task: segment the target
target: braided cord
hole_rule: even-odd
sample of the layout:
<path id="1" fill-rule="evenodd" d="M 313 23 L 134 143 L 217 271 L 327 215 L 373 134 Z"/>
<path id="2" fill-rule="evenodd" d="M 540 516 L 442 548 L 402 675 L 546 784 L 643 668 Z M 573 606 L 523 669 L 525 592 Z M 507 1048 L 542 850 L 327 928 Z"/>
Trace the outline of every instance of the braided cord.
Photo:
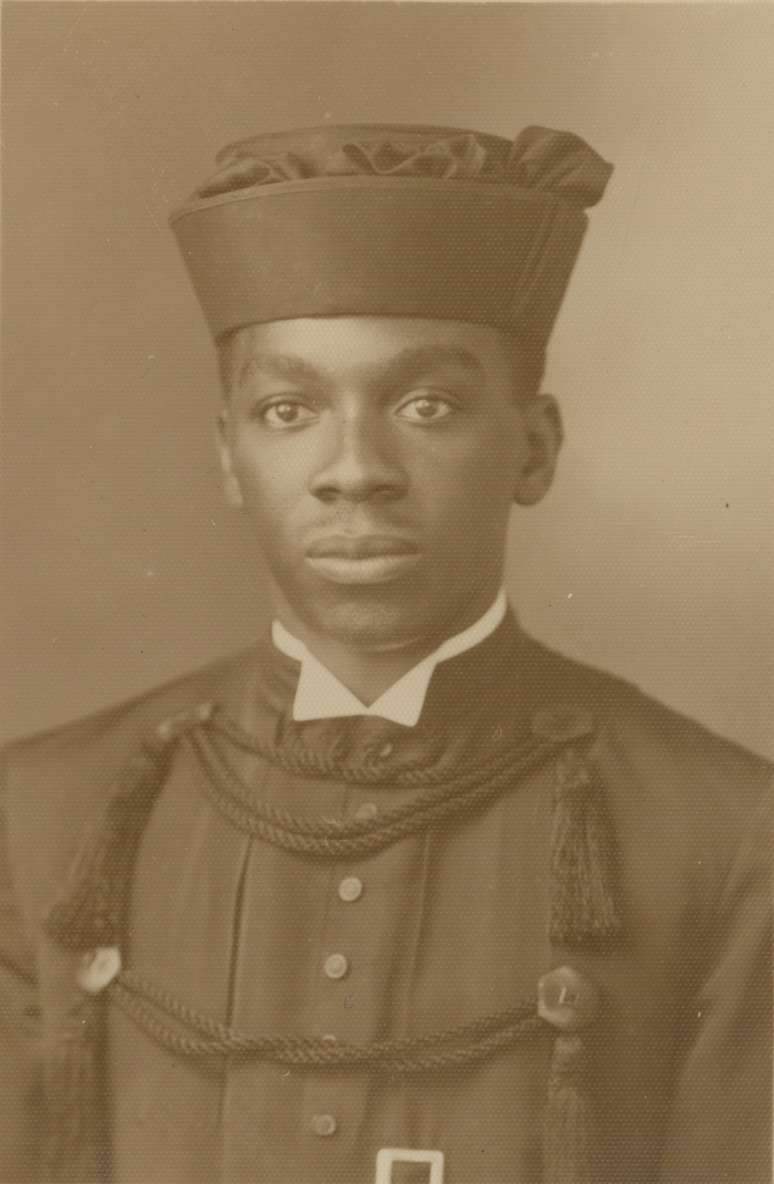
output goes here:
<path id="1" fill-rule="evenodd" d="M 240 830 L 289 851 L 316 856 L 340 858 L 375 851 L 463 812 L 475 810 L 513 786 L 527 772 L 545 762 L 558 749 L 555 743 L 534 740 L 519 753 L 509 753 L 483 768 L 431 789 L 407 802 L 382 812 L 373 819 L 334 820 L 299 818 L 284 810 L 256 800 L 251 789 L 229 765 L 224 755 L 203 729 L 195 729 L 184 738 L 205 772 L 202 789 L 216 807 Z"/>
<path id="2" fill-rule="evenodd" d="M 378 763 L 348 764 L 310 750 L 294 749 L 262 739 L 243 729 L 220 708 L 215 706 L 207 721 L 207 727 L 212 732 L 224 736 L 235 746 L 254 755 L 259 756 L 293 774 L 310 777 L 334 777 L 338 780 L 363 785 L 375 784 L 387 780 L 391 783 L 408 787 L 456 784 L 468 778 L 478 779 L 501 765 L 503 761 L 518 759 L 522 751 L 532 751 L 536 742 L 532 736 L 518 749 L 501 752 L 484 764 L 476 761 L 451 778 L 445 769 L 428 768 L 421 757 L 390 772 L 386 779 L 384 767 Z"/>
<path id="3" fill-rule="evenodd" d="M 545 1024 L 537 1015 L 534 999 L 525 1000 L 514 1008 L 480 1017 L 448 1029 L 416 1036 L 359 1045 L 310 1037 L 273 1035 L 253 1036 L 241 1033 L 183 1003 L 136 972 L 126 969 L 109 987 L 110 999 L 148 1036 L 167 1050 L 183 1056 L 238 1056 L 269 1060 L 280 1064 L 323 1070 L 360 1069 L 373 1072 L 412 1073 L 475 1063 L 543 1028 Z M 167 1024 L 164 1016 L 196 1033 L 191 1035 Z"/>

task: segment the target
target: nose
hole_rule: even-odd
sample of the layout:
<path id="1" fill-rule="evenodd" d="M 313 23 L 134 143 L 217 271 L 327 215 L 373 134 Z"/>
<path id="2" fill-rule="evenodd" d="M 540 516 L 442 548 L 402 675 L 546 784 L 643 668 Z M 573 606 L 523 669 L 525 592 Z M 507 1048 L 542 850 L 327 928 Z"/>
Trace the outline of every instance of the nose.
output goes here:
<path id="1" fill-rule="evenodd" d="M 324 455 L 321 464 L 314 472 L 310 482 L 310 491 L 319 499 L 327 502 L 339 500 L 357 502 L 372 500 L 396 500 L 403 496 L 407 487 L 407 475 L 398 455 L 396 445 L 387 424 L 382 423 L 379 413 L 367 414 L 359 413 L 332 416 Z"/>

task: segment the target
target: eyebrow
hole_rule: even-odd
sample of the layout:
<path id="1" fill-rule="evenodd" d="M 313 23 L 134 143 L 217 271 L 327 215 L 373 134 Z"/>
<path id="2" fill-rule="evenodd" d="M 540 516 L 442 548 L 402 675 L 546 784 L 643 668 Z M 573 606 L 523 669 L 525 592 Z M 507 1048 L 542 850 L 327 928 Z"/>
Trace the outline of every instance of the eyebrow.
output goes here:
<path id="1" fill-rule="evenodd" d="M 452 366 L 466 371 L 469 376 L 480 381 L 485 377 L 481 361 L 474 353 L 464 347 L 449 345 L 426 345 L 402 349 L 396 355 L 384 362 L 380 362 L 369 368 L 374 379 L 379 382 L 404 381 L 415 379 L 428 372 L 446 366 Z M 257 352 L 250 355 L 241 368 L 239 374 L 240 385 L 246 382 L 257 373 L 264 373 L 290 381 L 313 381 L 319 383 L 326 380 L 325 373 L 298 355 L 270 352 Z"/>

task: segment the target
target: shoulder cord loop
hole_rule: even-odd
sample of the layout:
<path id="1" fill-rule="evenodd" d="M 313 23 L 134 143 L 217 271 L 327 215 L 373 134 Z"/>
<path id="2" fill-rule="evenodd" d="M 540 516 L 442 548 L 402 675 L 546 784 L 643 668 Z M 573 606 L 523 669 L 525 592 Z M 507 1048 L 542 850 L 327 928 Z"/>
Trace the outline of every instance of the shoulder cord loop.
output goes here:
<path id="1" fill-rule="evenodd" d="M 486 766 L 457 775 L 398 806 L 380 811 L 376 818 L 345 821 L 298 817 L 257 800 L 252 790 L 231 768 L 224 754 L 203 728 L 185 737 L 205 773 L 203 790 L 216 807 L 239 829 L 289 851 L 333 859 L 368 853 L 385 847 L 405 837 L 464 812 L 481 808 L 487 801 L 513 788 L 518 779 L 547 760 L 559 747 L 554 743 L 532 739 L 520 749 L 503 754 Z"/>
<path id="2" fill-rule="evenodd" d="M 341 822 L 299 817 L 256 800 L 252 791 L 233 770 L 199 719 L 149 744 L 127 764 L 97 828 L 89 836 L 74 864 L 67 894 L 51 910 L 46 922 L 47 932 L 66 948 L 84 950 L 99 946 L 120 945 L 125 911 L 138 844 L 178 743 L 183 742 L 191 749 L 205 772 L 201 788 L 217 808 L 240 830 L 295 853 L 334 859 L 376 851 L 452 816 L 482 808 L 488 801 L 512 788 L 518 779 L 547 760 L 561 746 L 544 740 L 531 739 L 521 750 L 503 754 L 483 768 L 469 770 L 372 819 Z"/>
<path id="3" fill-rule="evenodd" d="M 431 788 L 399 806 L 381 812 L 373 819 L 344 821 L 294 817 L 286 811 L 260 802 L 247 784 L 235 772 L 207 729 L 197 729 L 185 738 L 205 772 L 203 788 L 209 799 L 238 829 L 284 849 L 303 855 L 339 859 L 369 853 L 449 818 L 484 807 L 488 801 L 513 788 L 519 778 L 557 754 L 551 845 L 550 938 L 556 944 L 577 945 L 615 940 L 621 929 L 614 836 L 604 795 L 587 760 L 567 741 L 529 740 L 521 749 L 500 754 L 484 767 L 463 772 L 441 786 Z"/>
<path id="4" fill-rule="evenodd" d="M 547 1026 L 537 1014 L 534 999 L 526 1000 L 514 1008 L 486 1015 L 450 1028 L 421 1035 L 360 1045 L 324 1039 L 289 1035 L 245 1035 L 184 1004 L 169 993 L 150 983 L 135 971 L 126 970 L 107 988 L 112 1000 L 152 1039 L 171 1052 L 186 1056 L 236 1056 L 266 1059 L 285 1065 L 335 1070 L 358 1070 L 393 1073 L 414 1073 L 468 1064 L 484 1059 L 495 1051 Z M 174 1020 L 178 1027 L 172 1028 L 161 1017 Z M 180 1030 L 181 1026 L 193 1032 L 193 1036 Z"/>

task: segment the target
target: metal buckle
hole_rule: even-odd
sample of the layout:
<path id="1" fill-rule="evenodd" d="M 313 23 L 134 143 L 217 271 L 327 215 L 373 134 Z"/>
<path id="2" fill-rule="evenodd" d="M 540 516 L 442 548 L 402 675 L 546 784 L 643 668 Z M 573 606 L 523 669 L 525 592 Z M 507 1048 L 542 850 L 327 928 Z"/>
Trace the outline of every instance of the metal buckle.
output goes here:
<path id="1" fill-rule="evenodd" d="M 428 1184 L 443 1184 L 444 1154 L 438 1150 L 433 1150 L 388 1147 L 379 1149 L 376 1158 L 376 1169 L 375 1184 L 392 1184 L 392 1167 L 395 1162 L 426 1163 L 430 1165 L 430 1171 Z"/>

